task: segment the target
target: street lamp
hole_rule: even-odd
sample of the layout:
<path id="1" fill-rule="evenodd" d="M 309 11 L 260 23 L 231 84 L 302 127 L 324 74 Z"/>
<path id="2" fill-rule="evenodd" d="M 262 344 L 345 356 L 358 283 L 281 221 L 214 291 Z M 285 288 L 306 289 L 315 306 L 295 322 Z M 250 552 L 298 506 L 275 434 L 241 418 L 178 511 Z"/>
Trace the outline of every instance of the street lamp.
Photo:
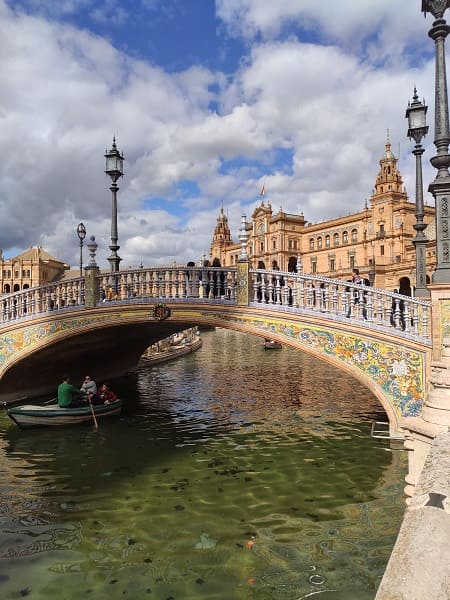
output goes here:
<path id="1" fill-rule="evenodd" d="M 445 40 L 450 31 L 450 28 L 443 17 L 446 9 L 450 7 L 450 0 L 422 0 L 422 10 L 425 14 L 429 12 L 434 16 L 435 20 L 429 32 L 429 36 L 435 41 L 435 60 L 436 64 L 435 73 L 435 137 L 434 142 L 438 154 L 430 160 L 431 164 L 437 169 L 436 179 L 429 185 L 429 190 L 435 198 L 436 248 L 436 267 L 433 277 L 433 283 L 450 283 L 450 242 L 449 238 L 450 218 L 449 198 L 450 194 L 450 176 L 449 172 L 450 156 L 448 151 L 450 140 L 445 52 Z"/>
<path id="2" fill-rule="evenodd" d="M 416 87 L 414 87 L 414 92 L 412 102 L 408 102 L 408 107 L 405 115 L 408 120 L 408 138 L 415 141 L 415 147 L 412 152 L 416 158 L 416 190 L 415 209 L 416 222 L 413 226 L 416 232 L 416 237 L 412 240 L 415 247 L 416 261 L 416 285 L 415 296 L 424 298 L 430 296 L 430 293 L 426 286 L 426 245 L 428 240 L 424 233 L 427 225 L 424 221 L 424 208 L 423 191 L 422 168 L 422 156 L 424 149 L 421 143 L 422 138 L 427 134 L 428 130 L 426 123 L 426 115 L 428 108 L 425 104 L 425 101 L 421 102 L 418 97 Z"/>
<path id="3" fill-rule="evenodd" d="M 83 223 L 79 223 L 76 231 L 79 239 L 80 251 L 80 277 L 84 276 L 83 275 L 83 257 L 82 255 L 83 243 L 86 236 L 86 229 Z"/>
<path id="4" fill-rule="evenodd" d="M 112 207 L 111 230 L 111 244 L 109 247 L 111 251 L 111 254 L 108 258 L 112 272 L 118 272 L 121 259 L 116 252 L 120 247 L 117 243 L 118 239 L 117 216 L 117 193 L 119 189 L 116 182 L 119 178 L 123 176 L 123 165 L 124 157 L 117 149 L 115 138 L 114 136 L 111 150 L 105 154 L 106 164 L 105 173 L 111 178 L 112 184 L 110 188 L 112 195 Z"/>

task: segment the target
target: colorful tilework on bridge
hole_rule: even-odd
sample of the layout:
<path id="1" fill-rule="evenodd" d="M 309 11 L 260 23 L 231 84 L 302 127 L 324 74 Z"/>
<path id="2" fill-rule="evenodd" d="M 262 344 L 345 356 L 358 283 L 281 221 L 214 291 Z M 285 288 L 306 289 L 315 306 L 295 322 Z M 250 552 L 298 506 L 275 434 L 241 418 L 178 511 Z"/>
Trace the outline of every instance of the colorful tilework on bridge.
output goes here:
<path id="1" fill-rule="evenodd" d="M 89 328 L 106 324 L 110 324 L 114 318 L 118 319 L 122 322 L 125 320 L 136 321 L 136 317 L 145 318 L 142 312 L 137 313 L 129 311 L 117 311 L 114 317 L 109 313 L 97 314 L 93 314 L 82 316 L 61 318 L 41 323 L 23 326 L 0 335 L 0 368 L 4 365 L 17 354 L 25 350 L 30 350 L 34 347 L 42 346 L 49 342 L 65 336 L 69 333 L 84 331 Z"/>

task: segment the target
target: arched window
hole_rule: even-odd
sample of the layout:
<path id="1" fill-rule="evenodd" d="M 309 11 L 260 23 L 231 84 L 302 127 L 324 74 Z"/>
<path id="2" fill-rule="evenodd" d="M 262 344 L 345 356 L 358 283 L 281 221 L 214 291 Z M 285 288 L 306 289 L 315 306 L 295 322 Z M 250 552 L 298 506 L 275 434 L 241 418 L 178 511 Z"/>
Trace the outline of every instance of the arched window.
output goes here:
<path id="1" fill-rule="evenodd" d="M 331 244 L 331 242 L 330 235 L 326 235 L 325 240 L 325 244 L 326 248 L 329 248 Z"/>
<path id="2" fill-rule="evenodd" d="M 348 244 L 348 232 L 346 231 L 345 230 L 342 234 L 342 240 L 343 244 Z"/>
<path id="3" fill-rule="evenodd" d="M 320 249 L 322 248 L 322 237 L 318 237 L 317 240 L 317 248 Z"/>
<path id="4" fill-rule="evenodd" d="M 353 229 L 351 232 L 351 237 L 352 243 L 356 243 L 358 240 L 358 234 L 357 229 Z"/>
<path id="5" fill-rule="evenodd" d="M 339 246 L 339 234 L 335 233 L 333 237 L 334 245 L 335 246 Z"/>
<path id="6" fill-rule="evenodd" d="M 4 287 L 4 293 L 10 293 L 10 286 L 9 284 L 5 284 Z"/>
<path id="7" fill-rule="evenodd" d="M 310 250 L 314 250 L 315 245 L 314 243 L 314 239 L 312 238 L 310 238 L 309 242 L 309 246 Z"/>
<path id="8" fill-rule="evenodd" d="M 13 292 L 17 292 L 20 291 L 20 287 L 19 284 L 14 284 L 13 291 Z"/>

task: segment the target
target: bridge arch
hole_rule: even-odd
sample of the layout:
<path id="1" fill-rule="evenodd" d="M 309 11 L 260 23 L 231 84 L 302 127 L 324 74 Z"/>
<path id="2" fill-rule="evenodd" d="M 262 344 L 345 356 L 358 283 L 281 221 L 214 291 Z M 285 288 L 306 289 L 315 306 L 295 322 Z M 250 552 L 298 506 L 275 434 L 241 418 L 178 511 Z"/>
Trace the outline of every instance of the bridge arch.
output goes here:
<path id="1" fill-rule="evenodd" d="M 30 395 L 56 389 L 55 385 L 64 371 L 70 370 L 73 378 L 81 377 L 88 368 L 99 377 L 109 377 L 133 370 L 146 347 L 175 332 L 196 325 L 207 325 L 233 329 L 262 337 L 269 337 L 326 361 L 356 378 L 376 396 L 387 413 L 392 431 L 398 431 L 401 417 L 419 415 L 424 395 L 425 369 L 431 350 L 412 340 L 404 340 L 401 345 L 386 332 L 367 329 L 357 324 L 331 322 L 319 316 L 280 312 L 267 305 L 242 307 L 203 303 L 193 298 L 192 302 L 170 303 L 171 316 L 162 322 L 154 318 L 154 303 L 126 304 L 106 304 L 94 309 L 81 309 L 64 313 L 46 314 L 29 322 L 23 321 L 0 332 L 0 399 L 7 400 L 23 395 Z"/>

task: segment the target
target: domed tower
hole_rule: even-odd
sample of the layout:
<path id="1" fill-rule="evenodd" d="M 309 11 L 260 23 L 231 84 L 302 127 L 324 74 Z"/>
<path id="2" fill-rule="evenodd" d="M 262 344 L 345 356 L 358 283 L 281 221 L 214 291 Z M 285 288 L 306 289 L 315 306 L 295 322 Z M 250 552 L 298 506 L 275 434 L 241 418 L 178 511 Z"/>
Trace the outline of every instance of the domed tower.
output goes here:
<path id="1" fill-rule="evenodd" d="M 376 180 L 374 192 L 371 199 L 373 203 L 383 202 L 389 197 L 388 199 L 400 201 L 406 199 L 406 195 L 401 174 L 397 166 L 398 160 L 394 155 L 391 149 L 391 144 L 388 132 L 385 148 L 385 152 L 379 162 L 380 166 L 380 170 Z"/>
<path id="2" fill-rule="evenodd" d="M 217 221 L 210 250 L 210 258 L 212 263 L 215 258 L 219 260 L 221 265 L 224 266 L 225 262 L 225 251 L 229 246 L 233 245 L 230 229 L 228 223 L 228 219 L 224 212 L 223 205 L 222 206 Z"/>

